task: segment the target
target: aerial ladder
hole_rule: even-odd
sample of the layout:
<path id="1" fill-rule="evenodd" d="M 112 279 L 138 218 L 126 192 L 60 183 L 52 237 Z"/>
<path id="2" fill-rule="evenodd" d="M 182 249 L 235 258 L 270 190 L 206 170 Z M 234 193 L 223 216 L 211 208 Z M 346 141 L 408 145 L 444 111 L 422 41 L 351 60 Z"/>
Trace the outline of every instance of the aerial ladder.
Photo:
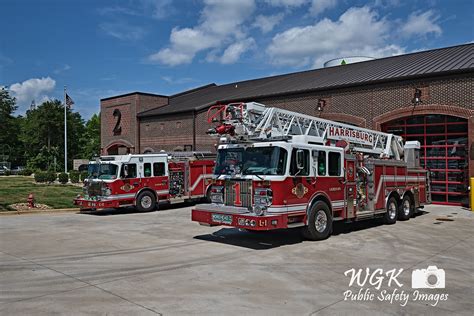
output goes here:
<path id="1" fill-rule="evenodd" d="M 308 115 L 273 107 L 267 107 L 262 104 L 254 102 L 247 103 L 232 103 L 225 105 L 214 105 L 208 111 L 208 123 L 220 123 L 215 128 L 209 129 L 208 134 L 221 137 L 221 141 L 228 142 L 236 141 L 245 142 L 255 142 L 260 141 L 302 139 L 310 143 L 327 145 L 335 141 L 342 140 L 347 142 L 351 151 L 359 152 L 380 158 L 390 158 L 401 161 L 403 154 L 403 141 L 401 137 L 393 134 L 376 131 Z"/>

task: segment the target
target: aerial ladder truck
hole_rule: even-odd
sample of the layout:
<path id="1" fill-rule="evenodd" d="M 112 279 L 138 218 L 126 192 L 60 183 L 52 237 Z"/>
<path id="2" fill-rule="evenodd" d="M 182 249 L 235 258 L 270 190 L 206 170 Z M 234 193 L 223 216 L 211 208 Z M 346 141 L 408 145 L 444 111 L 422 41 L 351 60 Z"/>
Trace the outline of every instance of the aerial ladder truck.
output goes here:
<path id="1" fill-rule="evenodd" d="M 307 238 L 313 240 L 325 239 L 331 234 L 333 222 L 338 221 L 352 222 L 365 219 L 382 218 L 386 224 L 393 224 L 398 220 L 409 220 L 419 208 L 430 202 L 428 173 L 419 164 L 419 142 L 404 142 L 400 136 L 328 120 L 253 102 L 212 106 L 208 112 L 208 122 L 216 125 L 207 132 L 219 139 L 216 164 L 208 194 L 211 203 L 198 205 L 192 211 L 192 220 L 207 226 L 228 226 L 258 231 L 300 227 Z"/>

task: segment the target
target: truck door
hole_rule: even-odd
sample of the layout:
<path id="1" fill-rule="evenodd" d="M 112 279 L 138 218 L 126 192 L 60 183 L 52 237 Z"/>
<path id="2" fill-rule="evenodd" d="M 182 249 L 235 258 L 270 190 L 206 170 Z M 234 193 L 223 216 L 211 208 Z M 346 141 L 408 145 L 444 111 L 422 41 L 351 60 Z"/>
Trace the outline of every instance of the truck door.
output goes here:
<path id="1" fill-rule="evenodd" d="M 153 165 L 153 178 L 154 190 L 157 192 L 158 196 L 163 196 L 163 195 L 167 196 L 169 191 L 169 182 L 167 172 L 167 165 L 166 161 L 160 161 L 158 162 L 154 162 Z"/>

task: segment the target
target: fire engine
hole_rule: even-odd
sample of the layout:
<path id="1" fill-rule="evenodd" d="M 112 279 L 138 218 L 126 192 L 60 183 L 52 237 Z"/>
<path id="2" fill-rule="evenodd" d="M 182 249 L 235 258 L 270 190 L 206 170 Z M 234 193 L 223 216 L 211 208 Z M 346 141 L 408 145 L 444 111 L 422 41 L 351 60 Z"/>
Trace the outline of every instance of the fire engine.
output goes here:
<path id="1" fill-rule="evenodd" d="M 349 222 L 380 217 L 388 224 L 394 224 L 397 220 L 408 220 L 417 209 L 430 202 L 428 173 L 419 166 L 419 142 L 408 142 L 404 145 L 401 137 L 337 122 L 314 117 L 253 102 L 212 106 L 208 112 L 208 122 L 218 124 L 207 132 L 220 138 L 215 169 L 210 190 L 211 203 L 198 205 L 192 211 L 192 220 L 207 226 L 223 225 L 257 231 L 301 227 L 306 238 L 313 240 L 325 239 L 331 234 L 333 221 Z"/>
<path id="2" fill-rule="evenodd" d="M 215 162 L 213 157 L 210 153 L 186 152 L 174 152 L 176 153 L 136 154 L 103 156 L 89 163 L 89 178 L 84 182 L 83 193 L 74 200 L 74 204 L 79 206 L 83 209 L 94 209 L 115 208 L 129 206 L 134 206 L 140 211 L 150 211 L 155 209 L 158 204 L 165 203 L 175 203 L 203 199 L 206 195 Z"/>

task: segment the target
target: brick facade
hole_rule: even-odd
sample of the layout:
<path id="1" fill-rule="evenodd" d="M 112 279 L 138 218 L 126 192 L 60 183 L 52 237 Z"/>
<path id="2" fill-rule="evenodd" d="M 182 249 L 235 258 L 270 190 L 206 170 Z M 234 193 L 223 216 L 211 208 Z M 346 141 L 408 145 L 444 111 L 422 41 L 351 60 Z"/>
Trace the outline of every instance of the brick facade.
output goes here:
<path id="1" fill-rule="evenodd" d="M 474 134 L 473 74 L 469 74 L 416 80 L 366 85 L 315 92 L 282 95 L 275 97 L 261 97 L 243 101 L 254 101 L 273 106 L 373 129 L 380 130 L 382 124 L 398 118 L 412 115 L 441 114 L 457 116 L 467 119 L 469 123 L 469 143 L 473 144 Z M 206 122 L 206 111 L 196 112 L 189 112 L 151 117 L 143 117 L 138 121 L 135 116 L 139 112 L 166 104 L 166 98 L 159 96 L 143 96 L 138 93 L 101 101 L 102 121 L 102 145 L 105 151 L 115 144 L 127 143 L 133 152 L 186 149 L 203 150 L 215 150 L 216 140 L 206 135 L 206 131 L 212 126 Z M 111 132 L 115 123 L 112 113 L 115 108 L 123 108 L 122 121 L 126 115 L 127 124 L 124 122 L 122 135 L 114 136 Z M 416 87 L 422 91 L 422 103 L 413 109 L 412 100 Z M 321 113 L 317 111 L 318 99 L 325 99 L 326 105 Z M 470 175 L 474 176 L 474 160 L 470 160 Z"/>
<path id="2" fill-rule="evenodd" d="M 137 113 L 168 104 L 168 98 L 163 96 L 138 93 L 133 93 L 125 95 L 101 100 L 101 150 L 103 154 L 111 153 L 121 154 L 138 152 L 140 151 L 138 147 L 140 135 L 138 131 L 138 124 Z M 114 133 L 114 128 L 117 123 L 118 117 L 113 115 L 115 110 L 119 110 L 121 115 L 120 125 L 121 133 Z"/>

